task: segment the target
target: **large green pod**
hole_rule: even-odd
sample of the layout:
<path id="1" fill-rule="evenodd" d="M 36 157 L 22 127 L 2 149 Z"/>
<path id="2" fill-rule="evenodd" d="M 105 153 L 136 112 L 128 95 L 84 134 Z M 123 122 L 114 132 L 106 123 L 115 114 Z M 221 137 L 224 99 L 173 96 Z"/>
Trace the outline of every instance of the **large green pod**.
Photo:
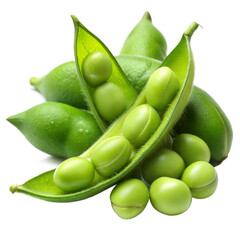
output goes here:
<path id="1" fill-rule="evenodd" d="M 78 156 L 87 149 L 101 136 L 101 132 L 96 122 L 93 117 L 89 112 L 81 110 L 65 104 L 53 102 L 45 102 L 16 115 L 7 118 L 7 120 L 20 130 L 30 143 L 40 150 L 52 155 L 60 157 L 67 157 Z"/>
<path id="2" fill-rule="evenodd" d="M 184 113 L 175 128 L 177 133 L 190 133 L 195 135 L 199 137 L 205 141 L 210 149 L 211 155 L 211 163 L 216 166 L 220 164 L 224 159 L 226 159 L 230 150 L 232 141 L 233 134 L 231 125 L 229 120 L 226 115 L 221 108 L 211 96 L 206 92 L 199 88 L 195 86 L 190 99 Z"/>
<path id="3" fill-rule="evenodd" d="M 153 26 L 149 12 L 145 12 L 145 13 L 141 20 L 134 28 L 128 36 L 122 48 L 121 53 L 122 54 L 145 56 L 160 60 L 163 61 L 166 56 L 167 48 L 167 44 L 165 39 L 161 32 L 156 28 Z"/>

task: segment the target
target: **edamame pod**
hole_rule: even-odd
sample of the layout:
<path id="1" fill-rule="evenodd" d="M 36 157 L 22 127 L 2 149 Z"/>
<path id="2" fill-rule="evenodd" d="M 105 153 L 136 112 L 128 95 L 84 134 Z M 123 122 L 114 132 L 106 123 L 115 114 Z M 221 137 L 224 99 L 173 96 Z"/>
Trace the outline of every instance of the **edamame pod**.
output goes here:
<path id="1" fill-rule="evenodd" d="M 64 103 L 75 107 L 83 109 L 87 109 L 87 105 L 84 99 L 84 96 L 80 88 L 80 84 L 78 78 L 76 67 L 73 61 L 62 64 L 55 68 L 46 75 L 40 78 L 32 77 L 30 80 L 30 84 L 34 86 L 36 90 L 37 90 L 44 96 L 47 101 L 52 101 Z"/>
<path id="2" fill-rule="evenodd" d="M 229 152 L 231 147 L 233 135 L 231 124 L 229 120 L 226 115 L 220 107 L 216 102 L 208 93 L 195 86 L 193 92 L 182 117 L 174 129 L 175 129 L 176 133 L 188 133 L 193 134 L 199 137 L 206 142 L 210 150 L 211 154 L 211 158 L 210 163 L 215 166 L 221 164 L 222 161 L 227 158 Z"/>
<path id="3" fill-rule="evenodd" d="M 133 103 L 137 96 L 137 92 L 132 86 L 116 60 L 107 47 L 103 44 L 101 40 L 99 39 L 83 26 L 75 16 L 72 16 L 75 28 L 75 61 L 78 74 L 80 82 L 81 88 L 85 95 L 87 103 L 95 118 L 101 130 L 105 131 L 110 122 L 116 118 L 116 112 L 111 116 L 111 105 L 105 104 L 105 107 L 100 109 L 98 104 L 97 106 L 93 99 L 96 97 L 96 91 L 98 95 L 102 95 L 101 91 L 105 89 L 105 87 L 101 87 L 109 83 L 114 85 L 113 91 L 117 91 L 117 95 L 121 97 L 117 98 L 114 98 L 114 103 L 116 106 L 119 105 L 119 101 L 123 100 L 123 103 L 120 104 L 121 108 L 116 109 L 118 110 L 117 115 L 119 115 L 126 109 L 130 107 Z M 100 52 L 100 58 L 105 60 L 96 62 L 95 63 L 96 58 L 91 57 L 89 61 L 89 54 L 95 54 Z M 99 64 L 104 64 L 104 69 L 108 72 L 108 75 L 102 74 L 104 73 L 98 70 L 102 68 L 97 65 Z M 90 74 L 91 72 L 99 76 L 90 82 L 89 81 Z M 112 101 L 111 96 L 105 94 L 105 100 Z M 104 78 L 104 82 L 101 78 L 101 81 L 97 80 L 96 79 L 100 79 L 100 75 Z M 110 67 L 105 65 L 111 64 L 111 75 L 110 72 Z M 98 82 L 95 86 L 93 82 Z M 95 65 L 93 69 L 91 64 Z M 108 61 L 105 61 L 107 57 Z M 109 64 L 106 63 L 109 61 Z"/>
<path id="4" fill-rule="evenodd" d="M 52 155 L 65 158 L 69 157 L 78 156 L 88 148 L 101 136 L 101 132 L 93 116 L 89 112 L 75 108 L 66 104 L 54 102 L 45 102 L 16 115 L 12 116 L 6 119 L 21 131 L 31 144 L 40 150 Z"/>
<path id="5" fill-rule="evenodd" d="M 160 60 L 164 60 L 166 56 L 167 48 L 167 44 L 165 39 L 161 32 L 153 26 L 149 12 L 145 12 L 145 13 L 140 22 L 136 25 L 127 38 L 123 46 L 120 54 L 125 54 L 134 55 L 145 56 Z"/>
<path id="6" fill-rule="evenodd" d="M 141 163 L 144 158 L 157 149 L 161 142 L 170 132 L 180 117 L 189 99 L 193 84 L 194 70 L 194 66 L 190 44 L 190 39 L 193 33 L 197 29 L 198 24 L 193 22 L 184 33 L 179 43 L 163 62 L 161 66 L 166 66 L 173 70 L 178 77 L 180 85 L 180 89 L 175 97 L 169 105 L 164 114 L 160 125 L 147 142 L 138 150 L 134 151 L 128 164 L 119 172 L 108 180 L 95 173 L 95 178 L 90 186 L 86 189 L 73 193 L 65 193 L 54 184 L 53 179 L 53 174 L 55 170 L 52 170 L 36 177 L 19 186 L 14 184 L 10 189 L 13 192 L 20 192 L 42 199 L 50 201 L 64 202 L 81 200 L 92 196 L 112 186 L 123 179 L 126 175 L 130 173 Z M 146 89 L 144 88 L 139 95 L 133 105 L 116 120 L 111 125 L 105 133 L 86 151 L 79 156 L 82 158 L 91 159 L 93 153 L 103 141 L 112 137 L 122 135 L 122 126 L 128 114 L 140 105 L 146 103 Z M 76 37 L 75 41 L 79 42 L 78 28 L 82 28 L 82 25 L 74 17 L 76 32 Z"/>

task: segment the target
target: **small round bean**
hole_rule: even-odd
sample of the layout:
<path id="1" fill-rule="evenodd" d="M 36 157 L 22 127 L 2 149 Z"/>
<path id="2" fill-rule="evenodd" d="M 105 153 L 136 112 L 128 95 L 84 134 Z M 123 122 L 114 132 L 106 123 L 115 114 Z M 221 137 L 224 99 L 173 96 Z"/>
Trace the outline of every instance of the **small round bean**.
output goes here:
<path id="1" fill-rule="evenodd" d="M 210 152 L 209 148 L 205 142 L 200 138 L 194 135 L 185 133 L 177 136 L 176 137 L 173 141 L 172 149 L 178 153 L 183 159 L 186 165 L 187 166 L 194 162 L 199 161 L 204 161 L 209 162 L 210 160 Z"/>
<path id="2" fill-rule="evenodd" d="M 192 199 L 191 191 L 190 190 L 186 184 L 180 180 L 172 178 L 166 177 L 161 177 L 159 178 L 153 182 L 150 188 L 150 199 L 153 206 L 156 210 L 167 215 L 175 215 L 180 214 L 184 212 L 190 207 Z"/>
<path id="3" fill-rule="evenodd" d="M 123 93 L 119 87 L 113 83 L 109 82 L 107 82 L 97 87 L 94 92 L 93 97 L 96 108 L 101 116 L 106 120 L 110 122 L 111 122 L 123 112 L 127 107 L 127 102 L 125 97 Z"/>
<path id="4" fill-rule="evenodd" d="M 151 136 L 157 129 L 160 123 L 160 118 L 158 114 L 154 108 L 147 104 L 142 104 L 134 109 L 133 111 L 129 113 L 124 122 L 123 125 L 122 130 L 123 128 L 123 134 L 134 146 L 139 147 L 146 143 Z"/>
<path id="5" fill-rule="evenodd" d="M 108 56 L 103 52 L 99 51 L 96 51 L 91 53 L 83 60 L 82 66 L 83 74 L 88 83 L 93 87 L 95 87 L 101 84 L 107 80 L 111 75 L 112 71 L 112 65 L 110 60 Z"/>
<path id="6" fill-rule="evenodd" d="M 144 180 L 149 184 L 150 184 L 155 180 L 160 177 L 166 176 L 164 177 L 180 178 L 185 168 L 185 165 L 183 159 L 175 152 L 171 150 L 167 149 L 160 149 L 155 155 L 145 160 L 142 166 L 142 175 Z"/>
<path id="7" fill-rule="evenodd" d="M 210 163 L 202 161 L 198 161 L 191 164 L 187 167 L 183 173 L 182 177 L 182 181 L 186 183 L 190 189 L 194 198 L 200 198 L 198 199 L 206 198 L 212 195 L 215 191 L 217 187 L 218 179 L 215 169 Z"/>
<path id="8" fill-rule="evenodd" d="M 158 69 L 150 76 L 150 77 L 147 84 L 146 91 L 146 98 L 148 103 L 156 109 L 161 112 L 162 112 L 166 109 L 167 105 L 171 103 L 171 102 L 176 95 L 180 87 L 180 84 L 178 79 L 176 75 L 170 68 L 166 67 L 162 67 Z"/>
<path id="9" fill-rule="evenodd" d="M 99 174 L 100 175 L 104 177 L 110 177 L 119 171 L 126 165 L 130 158 L 131 154 L 132 147 L 128 140 L 122 136 L 116 136 L 107 139 L 100 144 L 94 151 L 91 158 L 92 162 L 95 167 L 96 170 Z"/>
<path id="10" fill-rule="evenodd" d="M 117 213 L 118 216 L 124 219 L 129 219 L 135 217 L 141 213 L 143 211 L 147 204 L 149 199 L 149 192 L 147 187 L 141 180 L 137 179 L 128 179 L 115 186 L 111 193 L 110 198 L 113 210 Z"/>
<path id="11" fill-rule="evenodd" d="M 94 178 L 95 172 L 95 170 L 92 163 L 86 159 L 78 157 L 73 157 L 68 159 L 61 163 L 57 169 L 55 170 L 53 179 L 55 184 L 64 191 L 67 192 L 73 192 L 81 190 L 89 186 L 92 182 Z"/>

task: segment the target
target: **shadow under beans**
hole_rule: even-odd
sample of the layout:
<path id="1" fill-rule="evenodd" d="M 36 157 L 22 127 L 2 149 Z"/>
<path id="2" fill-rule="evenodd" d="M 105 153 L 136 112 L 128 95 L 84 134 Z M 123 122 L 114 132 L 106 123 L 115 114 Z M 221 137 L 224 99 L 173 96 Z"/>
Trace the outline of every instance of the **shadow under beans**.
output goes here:
<path id="1" fill-rule="evenodd" d="M 40 160 L 44 163 L 49 164 L 57 166 L 66 159 L 64 158 L 52 156 L 48 156 Z"/>

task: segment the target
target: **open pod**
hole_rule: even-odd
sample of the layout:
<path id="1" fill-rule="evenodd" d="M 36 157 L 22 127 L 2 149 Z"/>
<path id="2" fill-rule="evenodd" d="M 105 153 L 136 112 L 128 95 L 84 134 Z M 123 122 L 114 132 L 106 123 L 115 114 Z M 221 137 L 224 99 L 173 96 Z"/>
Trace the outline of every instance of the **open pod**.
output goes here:
<path id="1" fill-rule="evenodd" d="M 144 158 L 156 150 L 178 121 L 187 103 L 191 93 L 193 85 L 194 71 L 194 65 L 192 53 L 190 45 L 190 40 L 193 33 L 197 28 L 198 24 L 194 22 L 187 29 L 184 33 L 179 43 L 163 62 L 160 67 L 167 66 L 175 72 L 180 82 L 180 88 L 177 94 L 163 114 L 161 123 L 157 129 L 147 142 L 143 146 L 136 150 L 128 164 L 119 172 L 110 178 L 107 179 L 96 174 L 93 183 L 86 189 L 72 193 L 65 193 L 54 184 L 53 179 L 54 170 L 49 171 L 38 176 L 28 181 L 22 185 L 14 185 L 9 188 L 13 192 L 21 192 L 40 199 L 56 202 L 66 202 L 82 200 L 97 194 L 119 182 L 130 173 L 141 163 Z M 124 121 L 130 112 L 134 110 L 138 106 L 146 103 L 146 88 L 143 89 L 131 107 L 120 116 L 117 120 L 113 122 L 99 140 L 94 143 L 88 150 L 83 153 L 80 157 L 90 159 L 93 152 L 103 141 L 111 137 L 122 135 L 122 126 Z M 82 30 L 82 26 L 75 19 L 75 28 L 78 33 L 77 25 Z M 75 45 L 78 39 L 75 39 Z"/>

